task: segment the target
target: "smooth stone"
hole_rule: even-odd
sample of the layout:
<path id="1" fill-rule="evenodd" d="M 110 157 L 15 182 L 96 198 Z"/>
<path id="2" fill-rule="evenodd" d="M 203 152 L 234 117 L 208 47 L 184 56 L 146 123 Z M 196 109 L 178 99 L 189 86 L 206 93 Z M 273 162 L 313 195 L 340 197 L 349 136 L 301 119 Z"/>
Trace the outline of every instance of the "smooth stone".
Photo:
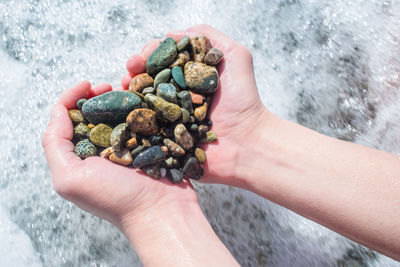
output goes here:
<path id="1" fill-rule="evenodd" d="M 134 78 L 133 77 L 129 85 L 129 91 L 131 91 L 142 92 L 144 88 L 150 87 L 153 86 L 153 82 L 154 82 L 152 77 L 146 73 L 136 75 Z"/>
<path id="2" fill-rule="evenodd" d="M 201 106 L 196 108 L 194 112 L 194 116 L 196 119 L 196 120 L 200 122 L 204 120 L 206 116 L 207 113 L 208 105 L 207 103 L 203 103 L 205 104 Z"/>
<path id="3" fill-rule="evenodd" d="M 130 134 L 126 123 L 122 123 L 114 127 L 114 128 L 111 133 L 110 140 L 111 145 L 113 148 L 115 152 L 119 152 L 123 147 L 126 141 L 127 140 L 128 140 Z"/>
<path id="4" fill-rule="evenodd" d="M 192 124 L 190 128 L 190 131 L 195 133 L 196 132 L 198 131 L 199 126 L 196 124 Z"/>
<path id="5" fill-rule="evenodd" d="M 177 105 L 169 102 L 163 99 L 152 94 L 146 94 L 145 99 L 145 100 L 149 107 L 150 107 L 154 110 L 155 110 L 156 114 L 159 118 L 173 122 L 180 118 L 181 116 L 181 108 Z"/>
<path id="6" fill-rule="evenodd" d="M 206 54 L 211 47 L 211 45 L 210 41 L 207 37 L 203 36 L 197 36 L 190 39 L 190 42 L 194 56 L 194 60 L 197 62 L 203 62 Z"/>
<path id="7" fill-rule="evenodd" d="M 154 87 L 145 87 L 147 88 L 143 89 L 142 94 L 145 95 L 148 93 L 154 93 L 155 91 Z"/>
<path id="8" fill-rule="evenodd" d="M 144 148 L 143 146 L 139 146 L 137 147 L 133 150 L 131 152 L 131 156 L 134 158 L 145 149 Z"/>
<path id="9" fill-rule="evenodd" d="M 164 145 L 167 146 L 169 152 L 174 156 L 175 156 L 179 157 L 184 155 L 185 154 L 185 150 L 183 148 L 173 141 L 171 139 L 165 138 L 163 142 Z"/>
<path id="10" fill-rule="evenodd" d="M 179 87 L 183 89 L 185 89 L 187 88 L 187 84 L 185 80 L 183 72 L 181 68 L 182 67 L 176 66 L 174 68 L 173 66 L 171 73 L 172 71 L 172 76 L 174 80 Z"/>
<path id="11" fill-rule="evenodd" d="M 112 128 L 102 123 L 101 123 L 97 125 L 92 129 L 91 130 L 89 137 L 91 142 L 96 145 L 103 147 L 107 147 L 111 146 L 110 139 L 112 131 Z"/>
<path id="12" fill-rule="evenodd" d="M 151 145 L 157 145 L 161 143 L 162 141 L 162 136 L 157 135 L 153 135 L 149 137 L 149 142 L 150 140 Z"/>
<path id="13" fill-rule="evenodd" d="M 147 60 L 145 65 L 146 71 L 149 75 L 153 76 L 162 70 L 166 68 L 174 61 L 177 54 L 177 48 L 175 40 L 173 38 L 169 37 L 162 41 L 158 47 L 153 51 Z"/>
<path id="14" fill-rule="evenodd" d="M 198 135 L 201 137 L 205 136 L 207 134 L 205 133 L 209 131 L 209 126 L 205 125 L 200 125 L 198 128 Z"/>
<path id="15" fill-rule="evenodd" d="M 70 111 L 69 109 L 69 114 L 71 121 L 75 124 L 84 123 L 85 121 L 85 119 L 83 115 L 80 110 L 75 109 L 71 109 Z"/>
<path id="16" fill-rule="evenodd" d="M 195 121 L 196 121 L 194 116 L 190 116 L 190 121 L 191 123 L 195 123 Z"/>
<path id="17" fill-rule="evenodd" d="M 144 172 L 149 176 L 153 178 L 157 179 L 161 178 L 160 168 L 160 164 L 158 163 L 156 164 L 155 164 L 144 166 L 141 168 L 143 172 Z"/>
<path id="18" fill-rule="evenodd" d="M 84 104 L 82 108 L 82 112 L 85 118 L 95 125 L 99 123 L 106 123 L 115 124 L 125 122 L 126 117 L 134 108 L 139 106 L 142 102 L 140 98 L 136 95 L 130 92 L 126 91 L 111 91 L 90 99 Z"/>
<path id="19" fill-rule="evenodd" d="M 191 100 L 193 104 L 197 104 L 199 105 L 203 104 L 203 102 L 204 96 L 202 94 L 198 94 L 191 91 L 190 92 Z"/>
<path id="20" fill-rule="evenodd" d="M 140 167 L 156 163 L 165 160 L 165 156 L 160 146 L 153 146 L 143 151 L 139 154 L 138 154 L 133 162 L 133 167 L 137 168 Z"/>
<path id="21" fill-rule="evenodd" d="M 188 150 L 192 148 L 194 143 L 191 135 L 187 130 L 185 126 L 181 123 L 175 127 L 174 134 L 175 139 L 176 143 L 180 145 L 181 147 L 187 151 Z"/>
<path id="22" fill-rule="evenodd" d="M 181 109 L 182 113 L 182 123 L 184 123 L 188 122 L 190 118 L 190 114 L 188 110 L 187 112 L 187 110 L 183 108 Z"/>
<path id="23" fill-rule="evenodd" d="M 151 147 L 152 146 L 149 140 L 145 138 L 142 138 L 142 145 L 144 148 Z"/>
<path id="24" fill-rule="evenodd" d="M 198 163 L 205 163 L 206 161 L 206 154 L 204 150 L 200 148 L 196 148 L 195 151 L 195 155 L 196 159 L 200 162 Z"/>
<path id="25" fill-rule="evenodd" d="M 129 92 L 133 93 L 141 98 L 142 102 L 144 98 L 144 95 L 136 91 L 130 90 Z M 143 102 L 142 103 L 143 105 Z"/>
<path id="26" fill-rule="evenodd" d="M 204 174 L 204 171 L 197 159 L 194 157 L 190 157 L 185 164 L 183 168 L 183 172 L 186 177 L 197 180 L 201 179 Z"/>
<path id="27" fill-rule="evenodd" d="M 168 177 L 171 182 L 175 184 L 176 184 L 182 181 L 184 177 L 183 172 L 177 169 L 170 169 L 168 173 Z"/>
<path id="28" fill-rule="evenodd" d="M 216 91 L 218 87 L 218 73 L 215 67 L 212 67 L 202 63 L 190 61 L 185 64 L 184 71 L 184 76 L 189 89 L 197 93 L 203 94 L 207 94 L 212 93 Z"/>
<path id="29" fill-rule="evenodd" d="M 173 84 L 169 83 L 162 83 L 158 85 L 157 90 L 157 96 L 160 97 L 169 102 L 177 103 L 177 95 L 176 88 Z"/>
<path id="30" fill-rule="evenodd" d="M 83 139 L 77 143 L 74 149 L 74 153 L 82 159 L 85 159 L 89 157 L 96 156 L 96 147 L 87 139 Z"/>
<path id="31" fill-rule="evenodd" d="M 125 142 L 125 147 L 129 149 L 133 149 L 138 146 L 138 143 L 136 137 L 133 137 L 131 138 Z"/>
<path id="32" fill-rule="evenodd" d="M 159 84 L 164 83 L 168 83 L 170 79 L 171 75 L 171 70 L 168 68 L 167 68 L 158 73 L 155 77 L 154 82 L 154 88 L 157 88 Z"/>
<path id="33" fill-rule="evenodd" d="M 126 166 L 132 163 L 133 160 L 129 150 L 126 148 L 119 152 L 114 152 L 109 156 L 109 160 L 113 162 L 114 163 L 121 165 Z"/>
<path id="34" fill-rule="evenodd" d="M 193 113 L 193 109 L 191 95 L 189 91 L 182 91 L 178 93 L 178 97 L 183 108 L 187 110 L 191 114 Z"/>
<path id="35" fill-rule="evenodd" d="M 78 139 L 89 138 L 89 136 L 91 129 L 90 127 L 83 123 L 79 123 L 74 129 L 74 136 L 78 138 Z"/>
<path id="36" fill-rule="evenodd" d="M 161 178 L 167 177 L 166 176 L 167 172 L 166 168 L 160 168 L 160 174 Z"/>
<path id="37" fill-rule="evenodd" d="M 207 53 L 205 57 L 204 58 L 204 62 L 208 65 L 214 66 L 218 64 L 222 59 L 223 57 L 223 53 L 219 50 L 215 48 L 211 48 Z"/>
<path id="38" fill-rule="evenodd" d="M 173 157 L 170 157 L 166 159 L 165 162 L 166 165 L 168 165 L 166 166 L 170 168 L 174 166 L 173 163 L 174 162 L 173 159 L 174 161 Z"/>
<path id="39" fill-rule="evenodd" d="M 105 158 L 107 158 L 108 159 L 111 154 L 114 153 L 114 149 L 111 147 L 109 147 L 105 149 L 100 153 L 100 157 Z"/>
<path id="40" fill-rule="evenodd" d="M 77 106 L 79 110 L 83 110 L 82 109 L 83 104 L 88 100 L 84 98 L 82 98 L 77 101 Z"/>
<path id="41" fill-rule="evenodd" d="M 88 127 L 91 129 L 95 127 L 95 125 L 91 123 L 90 123 L 89 122 Z"/>
<path id="42" fill-rule="evenodd" d="M 180 51 L 184 50 L 186 48 L 190 41 L 190 37 L 189 36 L 185 36 L 181 38 L 177 44 L 177 50 Z"/>
<path id="43" fill-rule="evenodd" d="M 129 128 L 132 132 L 137 133 L 144 135 L 152 135 L 158 132 L 158 128 L 156 114 L 153 110 L 145 108 L 140 108 L 142 109 L 136 109 L 130 112 L 126 119 L 126 122 Z"/>
<path id="44" fill-rule="evenodd" d="M 185 63 L 189 61 L 190 60 L 190 56 L 188 52 L 186 51 L 184 51 L 178 54 L 176 59 L 170 66 L 170 68 L 172 68 L 176 66 L 180 66 L 183 67 Z"/>

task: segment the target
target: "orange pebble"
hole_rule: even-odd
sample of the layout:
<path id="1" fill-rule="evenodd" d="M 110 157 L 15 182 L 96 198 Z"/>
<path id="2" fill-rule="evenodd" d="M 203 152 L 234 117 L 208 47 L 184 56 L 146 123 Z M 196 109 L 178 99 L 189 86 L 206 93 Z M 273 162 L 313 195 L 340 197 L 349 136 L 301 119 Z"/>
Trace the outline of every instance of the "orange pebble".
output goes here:
<path id="1" fill-rule="evenodd" d="M 203 95 L 195 93 L 191 91 L 190 91 L 192 102 L 195 104 L 202 104 L 203 102 Z"/>

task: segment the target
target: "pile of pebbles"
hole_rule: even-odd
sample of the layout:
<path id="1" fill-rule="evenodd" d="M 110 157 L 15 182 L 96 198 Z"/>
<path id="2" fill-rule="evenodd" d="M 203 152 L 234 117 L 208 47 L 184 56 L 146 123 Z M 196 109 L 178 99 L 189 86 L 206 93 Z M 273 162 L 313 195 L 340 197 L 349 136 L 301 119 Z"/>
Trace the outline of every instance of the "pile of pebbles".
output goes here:
<path id="1" fill-rule="evenodd" d="M 148 175 L 154 178 L 168 177 L 171 182 L 178 183 L 185 177 L 198 180 L 204 175 L 202 164 L 206 162 L 206 153 L 198 144 L 217 141 L 217 135 L 210 130 L 212 123 L 207 117 L 207 112 L 212 100 L 213 93 L 218 89 L 219 76 L 216 67 L 223 57 L 223 53 L 212 47 L 208 38 L 204 36 L 191 37 L 185 36 L 177 44 L 173 38 L 166 38 L 149 57 L 146 63 L 146 73 L 139 74 L 132 78 L 128 91 L 113 91 L 88 99 L 81 99 L 77 101 L 77 109 L 69 110 L 69 114 L 74 126 L 74 153 L 82 159 L 98 155 L 117 164 L 139 168 Z"/>

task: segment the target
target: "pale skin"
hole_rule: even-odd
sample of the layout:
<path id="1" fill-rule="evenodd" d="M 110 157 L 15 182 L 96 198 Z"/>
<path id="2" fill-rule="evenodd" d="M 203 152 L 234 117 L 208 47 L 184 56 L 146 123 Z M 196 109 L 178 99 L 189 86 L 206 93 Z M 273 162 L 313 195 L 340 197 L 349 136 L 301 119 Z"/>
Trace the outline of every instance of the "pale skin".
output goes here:
<path id="1" fill-rule="evenodd" d="M 224 53 L 224 60 L 219 67 L 220 83 L 210 111 L 210 119 L 214 122 L 213 129 L 219 136 L 218 142 L 205 147 L 207 155 L 203 182 L 231 185 L 246 189 L 288 208 L 329 228 L 353 240 L 400 261 L 400 159 L 395 155 L 331 138 L 275 116 L 264 107 L 259 98 L 255 82 L 251 54 L 247 48 L 207 25 L 199 25 L 184 31 L 174 32 L 167 35 L 178 40 L 183 36 L 206 35 L 213 45 Z M 106 83 L 93 88 L 89 82 L 83 82 L 64 92 L 52 110 L 50 122 L 42 141 L 50 168 L 55 190 L 63 197 L 83 209 L 111 222 L 125 234 L 145 266 L 234 266 L 239 265 L 213 231 L 202 212 L 195 192 L 189 180 L 175 186 L 164 178 L 157 180 L 151 179 L 135 169 L 119 166 L 99 157 L 94 157 L 83 160 L 74 155 L 72 142 L 73 126 L 68 115 L 68 109 L 74 108 L 78 99 L 103 93 L 113 89 Z M 153 40 L 145 46 L 141 55 L 135 55 L 127 61 L 128 75 L 122 79 L 122 89 L 126 89 L 131 78 L 144 71 L 145 60 L 158 44 L 160 40 Z"/>

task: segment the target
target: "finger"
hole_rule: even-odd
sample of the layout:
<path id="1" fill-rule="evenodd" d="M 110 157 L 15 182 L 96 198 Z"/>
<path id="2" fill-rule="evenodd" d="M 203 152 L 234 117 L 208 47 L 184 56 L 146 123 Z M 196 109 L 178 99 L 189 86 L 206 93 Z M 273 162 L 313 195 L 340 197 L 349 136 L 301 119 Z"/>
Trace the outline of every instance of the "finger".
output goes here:
<path id="1" fill-rule="evenodd" d="M 76 108 L 76 101 L 82 98 L 89 98 L 91 90 L 91 83 L 87 81 L 84 81 L 67 90 L 63 92 L 60 98 L 58 103 L 65 106 L 68 109 Z"/>
<path id="2" fill-rule="evenodd" d="M 104 84 L 100 84 L 93 87 L 91 91 L 93 95 L 93 96 L 97 96 L 103 94 L 112 90 L 112 86 L 108 83 L 102 83 Z"/>
<path id="3" fill-rule="evenodd" d="M 148 60 L 147 59 L 150 55 L 159 45 L 161 41 L 161 39 L 154 39 L 150 41 L 143 47 L 142 52 L 142 56 L 144 60 Z"/>
<path id="4" fill-rule="evenodd" d="M 124 76 L 123 77 L 121 80 L 122 89 L 124 90 L 128 90 L 129 89 L 129 85 L 132 79 L 132 77 L 128 74 Z"/>
<path id="5" fill-rule="evenodd" d="M 122 91 L 124 90 L 120 87 L 115 87 L 117 88 L 113 88 L 113 91 Z"/>
<path id="6" fill-rule="evenodd" d="M 127 60 L 126 67 L 131 78 L 132 78 L 138 74 L 146 72 L 145 71 L 145 61 L 142 55 L 135 54 Z"/>

